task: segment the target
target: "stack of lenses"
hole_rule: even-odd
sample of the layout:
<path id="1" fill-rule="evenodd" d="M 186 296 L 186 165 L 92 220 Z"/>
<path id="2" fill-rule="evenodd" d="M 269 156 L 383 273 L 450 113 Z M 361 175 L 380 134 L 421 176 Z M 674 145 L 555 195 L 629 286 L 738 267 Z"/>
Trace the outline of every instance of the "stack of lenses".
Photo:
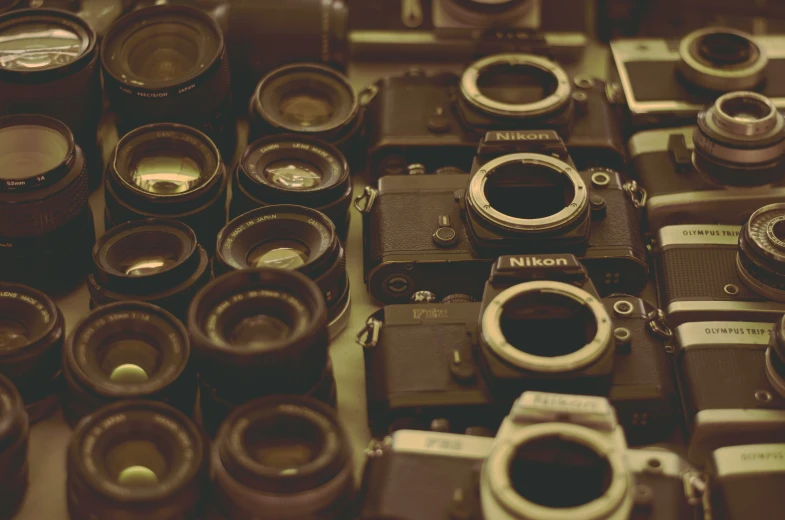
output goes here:
<path id="1" fill-rule="evenodd" d="M 118 129 L 121 136 L 134 128 L 156 122 L 177 122 L 200 129 L 212 138 L 226 157 L 233 157 L 236 146 L 236 121 L 231 100 L 229 64 L 221 29 L 210 15 L 192 7 L 168 5 L 152 7 L 135 11 L 119 19 L 109 30 L 102 44 L 101 52 L 106 92 L 118 117 Z"/>
<path id="2" fill-rule="evenodd" d="M 30 420 L 35 422 L 43 418 L 56 409 L 61 381 L 60 377 L 62 348 L 65 337 L 65 323 L 61 312 L 54 302 L 43 293 L 23 285 L 0 283 L 0 373 L 9 378 L 17 387 L 24 401 Z"/>
<path id="3" fill-rule="evenodd" d="M 182 413 L 164 403 L 132 400 L 113 404 L 97 410 L 78 425 L 71 438 L 67 453 L 67 482 L 66 495 L 70 519 L 100 518 L 125 519 L 136 518 L 163 519 L 189 519 L 202 518 L 209 481 L 209 462 L 208 445 L 195 424 Z"/>
<path id="4" fill-rule="evenodd" d="M 2 279 L 29 284 L 48 291 L 59 291 L 69 289 L 82 278 L 95 236 L 92 214 L 88 205 L 88 182 L 84 157 L 68 128 L 60 121 L 41 115 L 8 115 L 0 118 L 0 242 L 0 270 Z"/>
<path id="5" fill-rule="evenodd" d="M 348 77 L 325 66 L 317 64 L 294 64 L 279 68 L 271 72 L 260 81 L 250 101 L 250 138 L 255 139 L 272 134 L 292 133 L 313 136 L 333 144 L 346 156 L 354 171 L 359 171 L 363 165 L 365 148 L 363 144 L 364 136 L 365 105 L 367 100 L 360 98 L 351 85 Z"/>
<path id="6" fill-rule="evenodd" d="M 233 179 L 230 218 L 234 218 L 258 207 L 273 204 L 296 204 L 316 209 L 327 215 L 333 222 L 341 238 L 345 240 L 349 227 L 352 184 L 348 164 L 343 154 L 334 146 L 315 138 L 297 135 L 283 135 L 261 139 L 250 145 L 242 156 Z"/>
<path id="7" fill-rule="evenodd" d="M 200 243 L 212 254 L 217 234 L 226 223 L 226 202 L 228 177 L 218 149 L 206 135 L 190 127 L 176 124 L 159 123 L 142 127 L 131 132 L 119 141 L 108 167 L 106 185 L 106 229 L 124 222 L 150 218 L 161 218 L 179 220 L 193 229 Z"/>
<path id="8" fill-rule="evenodd" d="M 140 302 L 119 302 L 99 308 L 82 321 L 66 341 L 63 351 L 63 372 L 66 385 L 63 400 L 64 417 L 71 425 L 103 405 L 121 399 L 146 399 L 166 402 L 188 415 L 192 414 L 196 397 L 196 377 L 189 369 L 190 346 L 187 333 L 182 323 L 169 313 L 156 306 Z"/>
<path id="9" fill-rule="evenodd" d="M 263 510 L 266 517 L 280 519 L 324 518 L 347 518 L 354 494 L 354 483 L 350 443 L 333 410 L 322 403 L 308 398 L 292 396 L 280 396 L 256 400 L 236 409 L 222 425 L 212 449 L 214 480 L 212 505 L 219 518 L 226 520 L 251 517 Z"/>
<path id="10" fill-rule="evenodd" d="M 195 364 L 199 377 L 201 414 L 206 428 L 212 435 L 234 407 L 261 396 L 280 394 L 309 395 L 332 405 L 336 403 L 335 383 L 329 358 L 326 305 L 320 288 L 302 273 L 277 269 L 255 269 L 231 272 L 214 280 L 198 293 L 189 308 L 188 325 Z"/>
<path id="11" fill-rule="evenodd" d="M 97 243 L 93 250 L 94 271 L 88 277 L 88 287 L 91 297 L 91 307 L 119 301 L 135 300 L 154 304 L 165 309 L 184 321 L 192 297 L 210 278 L 208 254 L 199 243 L 193 230 L 181 222 L 161 219 L 147 219 L 139 221 L 132 221 L 112 228 Z"/>
<path id="12" fill-rule="evenodd" d="M 100 184 L 102 162 L 97 133 L 102 113 L 102 96 L 96 32 L 76 14 L 54 9 L 21 9 L 0 16 L 0 114 L 19 113 L 43 114 L 58 119 L 69 127 L 86 156 L 89 167 L 91 186 L 96 187 Z"/>
<path id="13" fill-rule="evenodd" d="M 218 238 L 215 265 L 216 274 L 227 271 L 254 268 L 272 268 L 299 271 L 315 281 L 321 290 L 327 304 L 328 330 L 331 339 L 338 335 L 348 323 L 350 304 L 349 283 L 344 249 L 336 234 L 335 228 L 330 220 L 320 212 L 306 207 L 290 205 L 273 205 L 248 212 L 233 220 L 223 229 Z"/>
<path id="14" fill-rule="evenodd" d="M 4 492 L 0 495 L 0 518 L 12 518 L 23 501 L 28 484 L 28 463 L 27 458 L 29 426 L 28 418 L 21 397 L 11 381 L 0 374 L 0 484 Z"/>

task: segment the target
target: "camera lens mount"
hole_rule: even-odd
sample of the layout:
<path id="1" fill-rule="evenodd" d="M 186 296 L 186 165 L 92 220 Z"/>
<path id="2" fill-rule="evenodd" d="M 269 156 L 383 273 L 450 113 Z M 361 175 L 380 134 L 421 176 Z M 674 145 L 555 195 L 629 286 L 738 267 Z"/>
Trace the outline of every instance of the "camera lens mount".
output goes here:
<path id="1" fill-rule="evenodd" d="M 785 202 L 764 206 L 753 213 L 742 228 L 739 239 L 739 248 L 737 256 L 737 271 L 740 278 L 751 290 L 770 301 L 785 302 Z"/>
<path id="2" fill-rule="evenodd" d="M 682 39 L 679 46 L 680 61 L 679 70 L 688 81 L 698 86 L 711 90 L 723 92 L 752 89 L 762 82 L 768 59 L 763 49 L 756 43 L 751 35 L 739 30 L 728 28 L 709 27 L 692 32 Z"/>
<path id="3" fill-rule="evenodd" d="M 608 437 L 595 430 L 576 424 L 553 422 L 526 426 L 494 447 L 483 465 L 481 490 L 483 509 L 488 517 L 504 517 L 508 514 L 488 514 L 493 509 L 516 513 L 521 517 L 553 520 L 627 518 L 633 504 L 632 495 L 633 481 L 625 463 L 624 452 L 615 447 Z M 556 455 L 569 453 L 571 457 L 581 460 L 581 471 L 572 466 L 561 468 Z M 545 482 L 572 482 L 557 492 L 543 489 Z M 528 479 L 519 477 L 526 474 L 534 476 Z"/>
<path id="4" fill-rule="evenodd" d="M 734 186 L 751 186 L 768 184 L 782 177 L 782 167 L 785 156 L 785 119 L 770 100 L 758 93 L 741 91 L 729 93 L 719 97 L 713 105 L 699 113 L 693 136 L 695 147 L 693 159 L 696 168 L 716 183 Z"/>
<path id="5" fill-rule="evenodd" d="M 542 57 L 532 55 L 511 53 L 493 55 L 474 62 L 463 73 L 460 83 L 460 93 L 464 100 L 473 107 L 483 112 L 496 116 L 510 118 L 534 118 L 553 114 L 571 106 L 571 82 L 566 72 L 558 64 Z"/>
<path id="6" fill-rule="evenodd" d="M 471 179 L 466 196 L 469 205 L 483 219 L 496 226 L 515 232 L 538 233 L 553 231 L 569 226 L 585 216 L 588 210 L 589 190 L 576 169 L 563 161 L 542 154 L 516 153 L 496 158 L 482 165 Z M 521 202 L 516 195 L 531 197 L 531 204 Z"/>
<path id="7" fill-rule="evenodd" d="M 537 281 L 515 285 L 501 292 L 489 303 L 480 319 L 482 341 L 499 357 L 516 367 L 536 372 L 556 373 L 574 371 L 592 364 L 613 348 L 612 321 L 601 301 L 586 291 L 569 284 L 552 281 Z M 542 324 L 551 319 L 558 330 L 543 330 L 526 324 Z M 554 341 L 554 335 L 561 333 L 568 329 L 576 334 Z"/>

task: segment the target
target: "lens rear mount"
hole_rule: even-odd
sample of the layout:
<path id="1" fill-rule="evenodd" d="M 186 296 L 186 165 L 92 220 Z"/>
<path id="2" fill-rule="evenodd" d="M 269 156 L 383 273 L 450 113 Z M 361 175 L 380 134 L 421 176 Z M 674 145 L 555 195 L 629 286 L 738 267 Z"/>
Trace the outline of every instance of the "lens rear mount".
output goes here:
<path id="1" fill-rule="evenodd" d="M 571 82 L 565 71 L 557 64 L 545 58 L 526 54 L 497 54 L 479 60 L 471 64 L 463 73 L 460 83 L 460 93 L 465 101 L 482 112 L 501 117 L 512 118 L 536 118 L 550 115 L 568 108 L 571 103 Z M 546 77 L 552 89 L 546 89 L 544 98 L 531 103 L 511 104 L 491 98 L 483 93 L 480 84 L 484 75 L 499 67 L 519 70 L 520 74 L 535 78 Z"/>

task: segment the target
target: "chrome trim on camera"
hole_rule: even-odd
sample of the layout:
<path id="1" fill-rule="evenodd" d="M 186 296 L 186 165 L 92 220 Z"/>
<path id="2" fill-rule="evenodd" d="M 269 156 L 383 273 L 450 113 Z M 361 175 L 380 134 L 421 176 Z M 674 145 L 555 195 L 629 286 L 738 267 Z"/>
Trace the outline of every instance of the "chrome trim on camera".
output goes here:
<path id="1" fill-rule="evenodd" d="M 696 85 L 716 91 L 745 90 L 753 88 L 761 83 L 768 60 L 765 50 L 756 42 L 753 36 L 739 30 L 725 27 L 709 27 L 690 32 L 679 43 L 679 54 L 681 58 L 679 69 L 686 79 Z M 746 40 L 758 49 L 759 53 L 758 60 L 745 69 L 721 70 L 705 65 L 695 58 L 690 51 L 694 43 L 699 39 L 708 35 L 721 33 L 732 34 Z"/>
<path id="2" fill-rule="evenodd" d="M 785 472 L 785 444 L 781 443 L 759 444 L 722 447 L 713 452 L 714 472 L 718 477 L 722 477 L 773 472 Z"/>
<path id="3" fill-rule="evenodd" d="M 688 451 L 688 456 L 691 461 L 701 464 L 707 461 L 712 451 L 724 445 L 737 443 L 752 444 L 773 436 L 781 436 L 785 428 L 785 411 L 770 409 L 709 409 L 699 411 L 693 418 L 693 432 Z"/>
<path id="4" fill-rule="evenodd" d="M 568 520 L 576 518 L 589 518 L 626 519 L 632 509 L 633 503 L 632 489 L 635 483 L 626 463 L 626 445 L 616 442 L 618 438 L 614 433 L 604 433 L 579 425 L 562 422 L 548 422 L 525 426 L 504 436 L 499 436 L 493 449 L 483 465 L 481 491 L 484 516 L 496 519 L 513 518 L 509 511 L 517 512 L 516 517 L 535 518 L 553 520 Z M 536 504 L 522 497 L 516 490 L 510 479 L 509 468 L 520 446 L 544 437 L 555 437 L 587 447 L 598 454 L 610 464 L 612 477 L 603 495 L 583 505 L 562 509 L 551 508 Z"/>
<path id="5" fill-rule="evenodd" d="M 687 321 L 709 321 L 710 317 L 728 316 L 730 318 L 742 314 L 752 314 L 755 319 L 766 319 L 770 317 L 772 323 L 785 313 L 785 306 L 775 303 L 761 302 L 722 301 L 704 300 L 696 300 L 692 301 L 680 301 L 672 303 L 667 307 L 668 322 L 673 328 Z"/>
<path id="6" fill-rule="evenodd" d="M 741 230 L 741 226 L 702 224 L 688 224 L 686 225 L 673 225 L 664 227 L 659 230 L 658 237 L 658 246 L 661 248 L 674 245 L 728 245 L 737 246 Z"/>
<path id="7" fill-rule="evenodd" d="M 768 133 L 778 127 L 782 127 L 782 117 L 768 98 L 756 92 L 742 91 L 734 91 L 720 96 L 713 105 L 712 120 L 718 128 L 731 134 L 750 137 Z M 757 101 L 764 105 L 768 108 L 768 112 L 763 118 L 752 120 L 741 118 L 728 114 L 723 108 L 724 104 L 737 98 L 744 98 Z"/>
<path id="8" fill-rule="evenodd" d="M 569 76 L 559 65 L 547 59 L 535 55 L 510 53 L 493 55 L 474 62 L 464 71 L 460 82 L 460 91 L 463 98 L 470 104 L 481 111 L 504 117 L 535 117 L 544 115 L 559 109 L 569 103 L 572 90 L 572 86 Z M 535 68 L 552 75 L 556 79 L 557 87 L 554 93 L 537 102 L 515 105 L 496 101 L 483 94 L 477 83 L 480 76 L 485 69 L 502 64 L 514 66 Z"/>
<path id="9" fill-rule="evenodd" d="M 489 303 L 480 319 L 481 335 L 486 345 L 497 355 L 507 362 L 517 367 L 531 371 L 553 373 L 577 370 L 594 362 L 605 353 L 608 348 L 612 348 L 612 321 L 601 301 L 587 292 L 575 286 L 560 282 L 548 281 L 536 281 L 518 284 L 503 291 Z M 542 357 L 525 353 L 509 343 L 501 330 L 501 320 L 505 304 L 524 293 L 536 292 L 556 294 L 574 301 L 590 309 L 595 319 L 598 330 L 591 341 L 576 351 L 562 356 Z"/>
<path id="10" fill-rule="evenodd" d="M 704 322 L 692 322 L 682 324 L 675 328 L 675 334 L 680 350 L 690 350 L 702 347 L 712 347 L 722 345 L 730 345 L 741 348 L 746 347 L 765 350 L 768 346 L 773 328 L 773 323 L 734 321 L 708 321 Z"/>
<path id="11" fill-rule="evenodd" d="M 633 117 L 664 113 L 697 113 L 703 108 L 704 104 L 696 104 L 683 101 L 637 101 L 634 96 L 634 92 L 625 63 L 635 61 L 653 61 L 658 62 L 667 61 L 676 62 L 680 61 L 679 52 L 671 49 L 667 40 L 659 39 L 625 39 L 611 42 L 610 46 L 614 63 L 617 69 L 627 105 Z M 765 55 L 770 59 L 780 59 L 785 58 L 785 41 L 782 36 L 755 36 L 754 41 Z M 785 109 L 785 97 L 781 98 L 770 99 L 778 109 Z"/>
<path id="12" fill-rule="evenodd" d="M 667 152 L 670 136 L 674 134 L 681 134 L 685 139 L 687 149 L 694 150 L 693 134 L 696 127 L 695 125 L 664 129 L 649 130 L 637 132 L 628 139 L 628 152 L 631 159 L 644 154 L 650 153 Z"/>
<path id="13" fill-rule="evenodd" d="M 571 223 L 578 218 L 587 206 L 589 197 L 586 185 L 576 169 L 567 163 L 546 155 L 530 153 L 513 153 L 496 158 L 482 165 L 472 177 L 467 192 L 467 199 L 469 203 L 481 217 L 496 225 L 513 231 L 534 232 L 545 231 Z M 543 166 L 568 177 L 573 186 L 575 193 L 573 199 L 565 208 L 553 215 L 536 219 L 526 219 L 516 218 L 502 213 L 493 208 L 485 194 L 485 184 L 497 168 L 516 161 L 521 163 L 525 166 L 529 164 Z"/>
<path id="14" fill-rule="evenodd" d="M 392 448 L 395 452 L 457 458 L 484 459 L 490 452 L 494 442 L 493 438 L 459 434 L 408 430 L 398 430 L 392 434 Z"/>

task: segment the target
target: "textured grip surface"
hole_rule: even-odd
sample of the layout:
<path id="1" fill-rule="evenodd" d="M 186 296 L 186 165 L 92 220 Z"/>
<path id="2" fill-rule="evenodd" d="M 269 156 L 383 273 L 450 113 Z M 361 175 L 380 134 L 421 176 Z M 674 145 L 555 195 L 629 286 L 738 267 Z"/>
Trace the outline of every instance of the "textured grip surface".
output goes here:
<path id="1" fill-rule="evenodd" d="M 736 248 L 695 248 L 669 248 L 662 251 L 659 261 L 660 273 L 659 280 L 663 297 L 663 308 L 675 300 L 686 299 L 706 300 L 704 299 L 731 300 L 730 296 L 723 291 L 727 284 L 735 284 L 739 291 L 732 299 L 739 301 L 760 301 L 761 299 L 741 282 L 736 272 Z"/>
<path id="2" fill-rule="evenodd" d="M 765 373 L 764 349 L 738 348 L 725 346 L 714 348 L 701 348 L 693 350 L 682 351 L 679 356 L 679 375 L 686 415 L 689 420 L 699 411 L 709 409 L 785 409 L 785 399 L 772 388 Z M 768 391 L 774 398 L 769 402 L 762 402 L 755 399 L 755 392 L 761 390 Z"/>
<path id="3" fill-rule="evenodd" d="M 55 231 L 69 223 L 84 211 L 88 201 L 89 191 L 86 162 L 82 161 L 81 172 L 66 185 L 48 197 L 25 203 L 0 204 L 0 237 L 6 238 L 12 238 L 34 237 Z"/>

